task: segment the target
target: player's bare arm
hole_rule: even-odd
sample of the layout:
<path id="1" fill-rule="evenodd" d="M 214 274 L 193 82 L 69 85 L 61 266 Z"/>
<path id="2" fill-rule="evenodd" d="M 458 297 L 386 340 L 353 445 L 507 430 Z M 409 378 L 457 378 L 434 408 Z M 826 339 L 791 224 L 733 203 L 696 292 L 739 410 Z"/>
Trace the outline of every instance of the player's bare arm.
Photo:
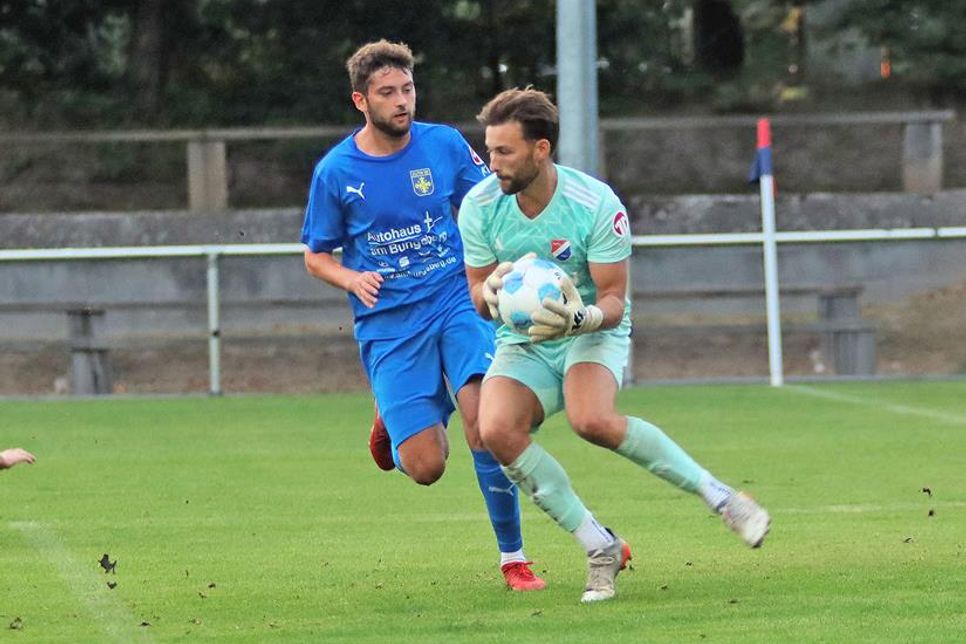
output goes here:
<path id="1" fill-rule="evenodd" d="M 587 263 L 590 273 L 597 290 L 596 306 L 603 312 L 603 320 L 599 329 L 608 329 L 618 327 L 624 315 L 628 267 L 628 262 L 625 260 L 620 262 L 610 263 Z"/>
<path id="2" fill-rule="evenodd" d="M 334 258 L 331 253 L 321 252 L 313 252 L 307 249 L 304 254 L 305 265 L 308 272 L 315 277 L 329 284 L 353 294 L 368 308 L 373 308 L 378 300 L 378 293 L 384 277 L 373 271 L 360 272 L 347 268 Z"/>
<path id="3" fill-rule="evenodd" d="M 35 456 L 31 453 L 21 448 L 11 448 L 0 451 L 0 469 L 8 469 L 20 463 L 26 463 L 31 464 L 35 462 Z"/>

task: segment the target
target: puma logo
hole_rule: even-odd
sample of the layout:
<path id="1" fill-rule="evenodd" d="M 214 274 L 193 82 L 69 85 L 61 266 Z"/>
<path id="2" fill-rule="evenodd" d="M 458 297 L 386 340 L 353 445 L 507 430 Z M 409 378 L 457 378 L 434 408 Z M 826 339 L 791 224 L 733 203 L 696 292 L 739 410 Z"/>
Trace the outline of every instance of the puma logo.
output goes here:
<path id="1" fill-rule="evenodd" d="M 348 195 L 353 193 L 357 194 L 365 201 L 365 195 L 363 194 L 363 190 L 365 183 L 361 182 L 358 188 L 353 187 L 349 185 L 346 186 L 346 191 Z"/>
<path id="2" fill-rule="evenodd" d="M 510 486 L 504 489 L 493 485 L 488 485 L 488 491 L 495 493 L 503 493 L 508 495 L 513 496 L 514 485 L 511 484 Z"/>

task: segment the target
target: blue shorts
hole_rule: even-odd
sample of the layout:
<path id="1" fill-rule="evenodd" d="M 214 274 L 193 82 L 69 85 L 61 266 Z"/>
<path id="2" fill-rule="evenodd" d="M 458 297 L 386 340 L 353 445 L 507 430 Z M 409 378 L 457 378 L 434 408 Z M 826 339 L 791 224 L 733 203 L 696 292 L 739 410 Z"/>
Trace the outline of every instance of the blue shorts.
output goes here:
<path id="1" fill-rule="evenodd" d="M 455 407 L 447 386 L 447 380 L 454 393 L 458 391 L 475 376 L 483 376 L 496 353 L 493 326 L 481 318 L 468 301 L 427 322 L 417 335 L 398 338 L 366 340 L 359 341 L 360 354 L 381 414 L 391 439 L 394 459 L 399 466 L 398 446 L 415 434 L 438 423 L 446 424 Z"/>

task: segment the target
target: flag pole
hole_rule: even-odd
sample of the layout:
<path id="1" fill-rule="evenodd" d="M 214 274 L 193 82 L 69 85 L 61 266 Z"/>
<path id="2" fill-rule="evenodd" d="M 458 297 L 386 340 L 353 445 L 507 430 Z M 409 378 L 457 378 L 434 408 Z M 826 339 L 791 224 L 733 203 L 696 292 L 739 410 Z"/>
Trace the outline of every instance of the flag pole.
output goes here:
<path id="1" fill-rule="evenodd" d="M 756 166 L 760 192 L 763 241 L 763 257 L 765 285 L 770 385 L 776 387 L 783 386 L 782 333 L 780 319 L 780 295 L 777 268 L 777 247 L 775 218 L 774 185 L 771 160 L 771 140 L 770 123 L 767 118 L 760 118 L 757 123 L 757 143 Z"/>

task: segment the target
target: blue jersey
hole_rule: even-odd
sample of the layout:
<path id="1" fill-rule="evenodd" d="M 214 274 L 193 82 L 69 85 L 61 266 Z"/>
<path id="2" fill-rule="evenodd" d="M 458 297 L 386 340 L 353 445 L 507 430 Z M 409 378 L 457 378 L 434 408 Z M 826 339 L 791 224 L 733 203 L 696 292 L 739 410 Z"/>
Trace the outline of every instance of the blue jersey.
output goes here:
<path id="1" fill-rule="evenodd" d="M 359 271 L 376 271 L 384 277 L 376 306 L 369 310 L 353 294 L 348 297 L 354 313 L 356 338 L 360 340 L 408 336 L 424 328 L 426 321 L 451 306 L 468 301 L 462 244 L 453 213 L 469 189 L 489 173 L 486 166 L 458 131 L 448 126 L 413 122 L 408 146 L 392 155 L 377 157 L 364 153 L 354 144 L 355 132 L 330 150 L 315 167 L 300 240 L 313 252 L 331 252 L 341 246 L 343 266 Z"/>

